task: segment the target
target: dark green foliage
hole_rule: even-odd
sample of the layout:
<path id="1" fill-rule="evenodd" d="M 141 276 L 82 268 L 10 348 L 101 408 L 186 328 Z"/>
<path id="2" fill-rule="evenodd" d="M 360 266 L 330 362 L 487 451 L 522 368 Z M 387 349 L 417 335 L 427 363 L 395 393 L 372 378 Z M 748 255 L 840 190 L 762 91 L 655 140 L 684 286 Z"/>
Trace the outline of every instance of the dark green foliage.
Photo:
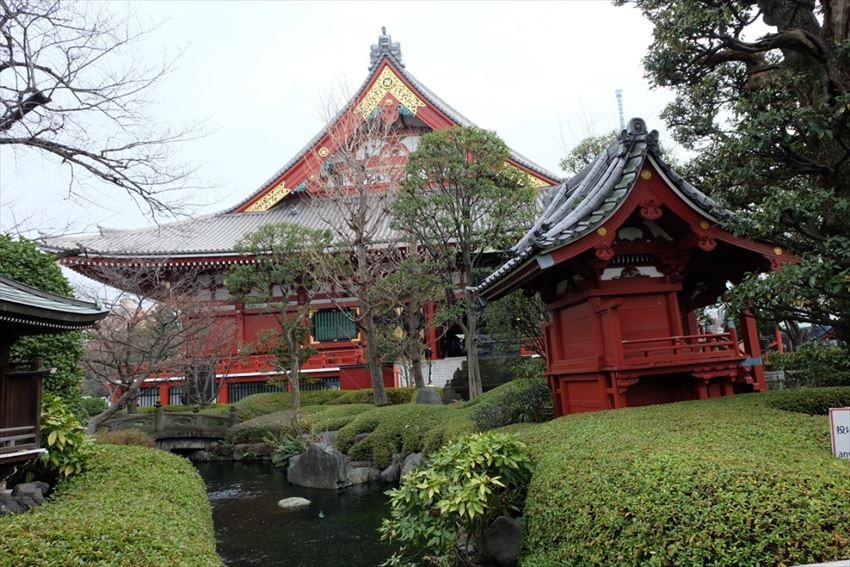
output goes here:
<path id="1" fill-rule="evenodd" d="M 362 389 L 360 390 L 354 390 L 344 391 L 343 395 L 335 398 L 326 403 L 332 405 L 339 404 L 357 404 L 370 403 L 373 397 L 372 389 Z M 415 395 L 415 388 L 389 388 L 385 390 L 390 405 L 394 405 L 410 403 Z"/>
<path id="2" fill-rule="evenodd" d="M 301 407 L 297 421 L 292 410 L 283 410 L 265 414 L 238 424 L 229 430 L 227 440 L 229 444 L 266 442 L 269 438 L 276 439 L 308 432 L 320 432 L 337 430 L 348 424 L 355 416 L 375 407 L 368 402 L 360 403 L 337 405 L 313 405 Z"/>
<path id="3" fill-rule="evenodd" d="M 653 42 L 643 62 L 652 84 L 672 89 L 677 97 L 662 113 L 680 143 L 696 155 L 689 168 L 695 183 L 738 214 L 726 224 L 742 236 L 774 243 L 803 257 L 801 262 L 761 277 L 752 273 L 732 293 L 735 310 L 754 304 L 770 319 L 808 321 L 835 326 L 843 339 L 850 339 L 850 237 L 846 229 L 850 211 L 850 130 L 847 126 L 850 97 L 850 36 L 844 3 L 792 0 L 709 2 L 701 0 L 615 0 L 619 4 L 635 4 L 654 25 Z"/>
<path id="4" fill-rule="evenodd" d="M 81 400 L 81 406 L 86 416 L 92 416 L 97 415 L 104 411 L 108 406 L 107 402 L 103 398 L 95 397 L 83 397 Z"/>
<path id="5" fill-rule="evenodd" d="M 811 387 L 850 386 L 850 353 L 846 347 L 833 347 L 817 343 L 808 343 L 801 345 L 795 352 L 779 353 L 770 353 L 768 358 L 772 368 L 785 371 L 785 387 Z"/>
<path id="6" fill-rule="evenodd" d="M 481 401 L 473 406 L 471 417 L 477 429 L 483 431 L 518 423 L 533 423 L 545 421 L 552 418 L 553 413 L 552 396 L 545 378 L 538 378 L 517 379 L 496 388 L 476 399 Z"/>
<path id="7" fill-rule="evenodd" d="M 292 395 L 286 391 L 278 393 L 262 393 L 248 396 L 235 403 L 239 421 L 245 421 L 266 414 L 292 408 Z M 359 390 L 321 390 L 301 392 L 301 403 L 304 408 L 311 406 L 329 404 L 352 404 L 371 403 L 373 398 L 373 392 L 370 388 Z M 413 388 L 389 388 L 385 390 L 390 404 L 402 404 L 410 402 L 415 391 Z"/>
<path id="8" fill-rule="evenodd" d="M 304 450 L 304 442 L 301 437 L 296 435 L 287 434 L 280 437 L 274 438 L 267 438 L 266 442 L 273 446 L 274 450 L 272 454 L 272 462 L 274 466 L 281 468 L 287 468 L 290 458 L 303 452 Z"/>
<path id="9" fill-rule="evenodd" d="M 68 402 L 75 412 L 80 411 L 80 383 L 82 379 L 79 363 L 83 355 L 82 335 L 78 331 L 58 334 L 25 337 L 16 342 L 12 349 L 11 356 L 13 360 L 26 362 L 37 358 L 41 359 L 42 366 L 47 369 L 55 368 L 56 372 L 50 372 L 45 375 L 43 381 L 44 391 L 59 396 Z M 74 297 L 73 289 L 52 257 L 39 251 L 34 243 L 25 239 L 14 239 L 8 235 L 0 234 L 0 275 L 12 278 L 20 282 L 49 292 L 68 297 Z"/>
<path id="10" fill-rule="evenodd" d="M 525 506 L 524 566 L 535 567 L 559 565 L 791 565 L 850 558 L 850 462 L 832 458 L 827 418 L 775 410 L 768 406 L 781 392 L 573 415 L 534 427 L 514 427 L 519 437 L 527 443 L 537 463 Z"/>
<path id="11" fill-rule="evenodd" d="M 787 411 L 815 415 L 828 415 L 830 408 L 850 407 L 850 387 L 835 387 L 831 388 L 802 389 L 781 391 L 772 394 L 768 402 L 771 407 Z"/>
<path id="12" fill-rule="evenodd" d="M 614 130 L 599 136 L 588 136 L 575 145 L 561 161 L 559 165 L 569 176 L 574 176 L 591 163 L 603 151 L 615 140 L 617 134 Z"/>
<path id="13" fill-rule="evenodd" d="M 451 442 L 433 455 L 426 466 L 418 468 L 407 476 L 400 487 L 389 492 L 391 503 L 391 518 L 383 521 L 380 530 L 383 540 L 400 542 L 403 548 L 385 565 L 398 565 L 402 563 L 402 557 L 412 546 L 417 553 L 424 546 L 439 564 L 453 564 L 450 560 L 456 551 L 464 559 L 467 550 L 456 550 L 460 533 L 464 533 L 472 542 L 479 542 L 483 530 L 492 520 L 501 515 L 515 515 L 521 510 L 532 470 L 524 445 L 513 437 L 503 433 L 484 433 L 465 436 Z"/>
<path id="14" fill-rule="evenodd" d="M 528 348 L 531 352 L 545 358 L 545 344 L 541 323 L 548 321 L 548 313 L 538 293 L 528 297 L 523 290 L 518 290 L 496 301 L 491 302 L 486 305 L 482 314 L 482 319 L 486 327 L 487 334 L 500 345 L 505 352 L 518 352 L 521 346 Z"/>
<path id="15" fill-rule="evenodd" d="M 94 566 L 123 566 L 144 567 L 183 566 L 213 567 L 223 565 L 216 554 L 211 512 L 203 481 L 188 460 L 162 451 L 130 446 L 97 445 L 91 465 L 84 473 L 62 482 L 49 502 L 33 512 L 0 518 L 0 567 L 34 566 L 45 567 Z"/>

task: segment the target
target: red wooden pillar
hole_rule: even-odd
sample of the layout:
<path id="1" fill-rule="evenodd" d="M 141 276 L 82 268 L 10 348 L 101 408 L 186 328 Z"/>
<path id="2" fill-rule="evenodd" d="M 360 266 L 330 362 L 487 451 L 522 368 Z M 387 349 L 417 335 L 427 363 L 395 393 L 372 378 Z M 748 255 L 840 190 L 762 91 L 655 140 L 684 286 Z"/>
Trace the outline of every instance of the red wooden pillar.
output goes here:
<path id="1" fill-rule="evenodd" d="M 164 406 L 169 405 L 169 387 L 168 383 L 164 383 L 159 385 L 159 391 L 160 403 Z"/>
<path id="2" fill-rule="evenodd" d="M 753 375 L 756 383 L 754 388 L 758 391 L 766 391 L 767 389 L 763 364 L 761 360 L 762 355 L 760 345 L 756 321 L 755 317 L 750 310 L 745 310 L 741 314 L 743 340 L 745 353 L 756 363 L 752 365 Z"/>
<path id="3" fill-rule="evenodd" d="M 777 351 L 780 353 L 784 353 L 784 345 L 782 337 L 782 330 L 777 326 L 774 330 Z"/>
<path id="4" fill-rule="evenodd" d="M 219 384 L 218 391 L 218 397 L 217 395 L 218 403 L 224 404 L 229 403 L 228 388 L 226 383 L 223 379 Z"/>

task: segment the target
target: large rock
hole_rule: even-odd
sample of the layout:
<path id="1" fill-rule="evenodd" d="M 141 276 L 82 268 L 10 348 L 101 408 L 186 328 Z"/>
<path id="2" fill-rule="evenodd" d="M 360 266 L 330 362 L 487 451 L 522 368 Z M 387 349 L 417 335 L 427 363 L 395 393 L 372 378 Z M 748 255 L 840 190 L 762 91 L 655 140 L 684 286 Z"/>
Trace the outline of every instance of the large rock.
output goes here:
<path id="1" fill-rule="evenodd" d="M 311 501 L 307 499 L 299 497 L 291 497 L 280 500 L 278 503 L 278 506 L 285 510 L 289 511 L 293 511 L 303 509 L 309 507 L 311 503 Z"/>
<path id="2" fill-rule="evenodd" d="M 485 530 L 483 536 L 483 550 L 486 558 L 497 567 L 515 567 L 519 565 L 519 557 L 521 541 L 522 523 L 522 518 L 512 518 L 504 516 L 498 516 Z"/>
<path id="3" fill-rule="evenodd" d="M 415 403 L 419 404 L 434 405 L 442 405 L 443 403 L 439 393 L 434 388 L 419 388 L 417 392 Z"/>
<path id="4" fill-rule="evenodd" d="M 287 478 L 290 483 L 300 486 L 315 488 L 336 489 L 349 485 L 347 470 L 347 461 L 345 455 L 329 445 L 319 443 L 307 444 L 304 452 L 299 456 L 291 458 L 287 474 Z"/>
<path id="5" fill-rule="evenodd" d="M 44 502 L 44 496 L 42 487 L 33 483 L 22 483 L 13 487 L 11 495 L 16 498 L 23 496 L 26 496 L 32 499 L 38 506 Z M 43 485 L 46 483 L 38 483 Z"/>
<path id="6" fill-rule="evenodd" d="M 349 467 L 347 470 L 347 477 L 349 485 L 356 485 L 376 482 L 380 477 L 380 473 L 376 468 L 368 467 Z"/>
<path id="7" fill-rule="evenodd" d="M 10 494 L 4 493 L 0 493 L 0 516 L 23 512 L 24 510 L 15 498 Z"/>
<path id="8" fill-rule="evenodd" d="M 380 473 L 381 480 L 386 483 L 397 483 L 399 480 L 401 472 L 402 458 L 402 454 L 394 454 L 392 458 L 391 464 Z"/>
<path id="9" fill-rule="evenodd" d="M 404 460 L 400 470 L 400 479 L 403 480 L 407 475 L 410 472 L 419 466 L 420 466 L 423 460 L 422 453 L 410 453 Z"/>

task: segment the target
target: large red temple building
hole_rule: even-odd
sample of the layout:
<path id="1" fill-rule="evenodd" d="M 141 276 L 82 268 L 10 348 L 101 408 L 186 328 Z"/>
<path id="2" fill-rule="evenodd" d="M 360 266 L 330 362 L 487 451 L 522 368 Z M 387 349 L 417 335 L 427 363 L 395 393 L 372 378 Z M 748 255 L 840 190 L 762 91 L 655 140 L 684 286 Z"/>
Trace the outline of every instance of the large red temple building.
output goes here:
<path id="1" fill-rule="evenodd" d="M 200 270 L 206 287 L 196 299 L 217 305 L 218 324 L 235 324 L 240 345 L 253 343 L 260 333 L 274 324 L 271 318 L 245 307 L 230 296 L 223 283 L 225 274 L 233 263 L 251 261 L 235 251 L 236 241 L 265 224 L 286 222 L 312 228 L 322 228 L 322 215 L 317 213 L 316 199 L 309 200 L 311 183 L 325 166 L 333 163 L 336 148 L 334 134 L 340 121 L 352 116 L 367 117 L 376 113 L 393 122 L 400 134 L 396 147 L 405 155 L 417 148 L 419 137 L 426 132 L 456 126 L 472 126 L 471 122 L 437 96 L 409 73 L 403 63 L 399 46 L 384 32 L 371 50 L 369 75 L 333 123 L 329 124 L 263 185 L 229 210 L 208 216 L 140 230 L 101 230 L 101 234 L 88 237 L 61 237 L 44 242 L 45 249 L 59 253 L 64 265 L 84 275 L 110 283 L 104 276 L 104 267 L 128 268 L 153 264 L 165 266 L 176 274 L 181 270 Z M 339 310 L 357 307 L 354 300 L 320 298 L 314 302 L 310 342 L 317 352 L 302 368 L 310 383 L 326 388 L 356 389 L 370 387 L 369 373 L 364 362 L 362 333 Z M 218 398 L 222 402 L 233 401 L 247 394 L 263 391 L 268 380 L 277 375 L 265 354 L 258 352 L 227 368 L 227 385 L 220 388 Z M 178 403 L 181 398 L 181 375 L 149 380 L 141 401 L 144 406 L 160 400 L 163 404 Z M 557 184 L 558 177 L 512 151 L 507 164 L 526 173 L 532 186 L 542 188 Z M 434 359 L 446 355 L 447 345 L 433 329 L 427 336 Z M 396 234 L 388 227 L 382 236 L 389 244 L 397 241 Z M 385 384 L 394 385 L 395 379 L 391 370 L 385 374 Z"/>
<path id="2" fill-rule="evenodd" d="M 704 333 L 697 321 L 697 310 L 715 304 L 730 284 L 740 281 L 747 273 L 775 269 L 794 258 L 778 247 L 737 237 L 723 228 L 722 221 L 730 214 L 673 171 L 660 154 L 657 131 L 648 132 L 643 120 L 634 118 L 608 148 L 573 178 L 548 191 L 544 210 L 528 233 L 511 250 L 512 257 L 474 289 L 485 299 L 493 301 L 517 289 L 540 292 L 550 317 L 545 329 L 548 376 L 556 415 L 723 396 L 766 389 L 756 321 L 748 310 L 736 315 L 738 324 L 721 333 Z"/>

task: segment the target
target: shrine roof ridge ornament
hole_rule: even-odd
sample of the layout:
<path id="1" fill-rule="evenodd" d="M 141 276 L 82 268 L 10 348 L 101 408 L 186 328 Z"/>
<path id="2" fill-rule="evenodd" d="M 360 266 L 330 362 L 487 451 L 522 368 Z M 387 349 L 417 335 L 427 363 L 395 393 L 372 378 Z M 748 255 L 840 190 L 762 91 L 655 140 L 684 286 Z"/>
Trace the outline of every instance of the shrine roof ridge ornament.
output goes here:
<path id="1" fill-rule="evenodd" d="M 549 190 L 544 209 L 531 228 L 510 251 L 511 258 L 470 291 L 481 293 L 528 261 L 536 253 L 562 247 L 594 231 L 613 215 L 628 196 L 649 157 L 677 191 L 695 208 L 708 218 L 723 218 L 730 214 L 675 172 L 661 157 L 658 134 L 656 130 L 649 131 L 643 118 L 632 118 L 614 141 L 589 164 L 572 178 Z"/>
<path id="2" fill-rule="evenodd" d="M 404 67 L 401 51 L 400 43 L 396 42 L 392 42 L 391 36 L 386 33 L 386 27 L 382 25 L 381 34 L 378 39 L 378 43 L 370 46 L 370 62 L 369 71 L 374 70 L 384 55 L 390 55 L 399 66 Z"/>

